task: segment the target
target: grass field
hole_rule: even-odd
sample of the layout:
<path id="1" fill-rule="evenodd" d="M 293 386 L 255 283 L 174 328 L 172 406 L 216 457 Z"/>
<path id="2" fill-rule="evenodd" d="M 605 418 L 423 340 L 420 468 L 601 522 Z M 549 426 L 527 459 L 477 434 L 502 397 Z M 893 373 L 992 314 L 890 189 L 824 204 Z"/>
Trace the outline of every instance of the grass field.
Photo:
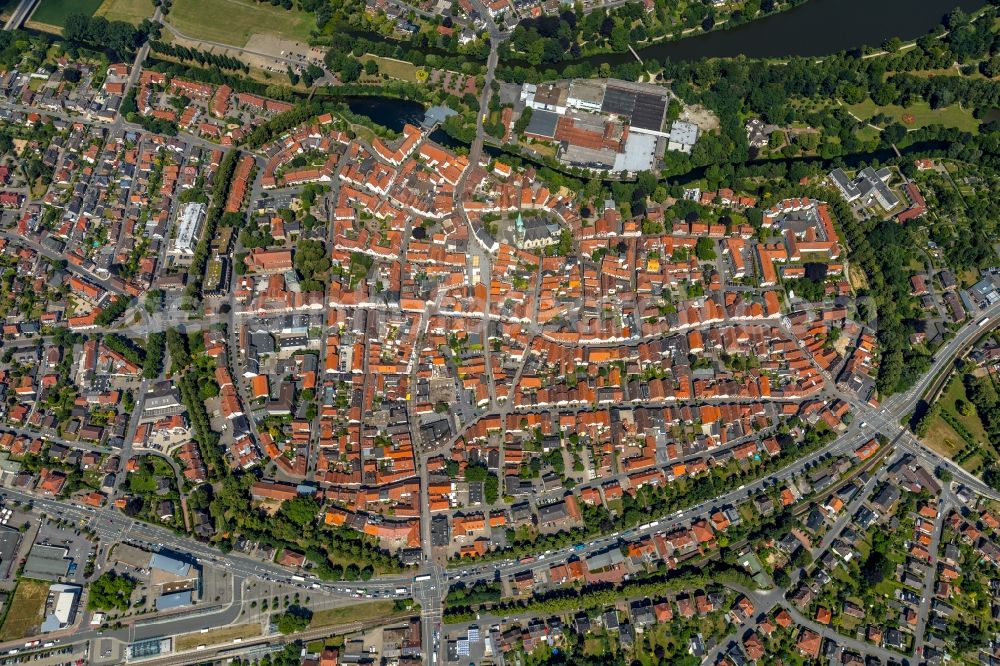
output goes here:
<path id="1" fill-rule="evenodd" d="M 311 15 L 297 10 L 287 10 L 253 0 L 175 0 L 166 20 L 187 37 L 243 47 L 252 34 L 266 32 L 284 38 L 305 42 L 316 23 Z"/>
<path id="2" fill-rule="evenodd" d="M 364 64 L 369 60 L 373 60 L 379 65 L 379 74 L 384 74 L 391 78 L 413 83 L 417 83 L 417 79 L 416 72 L 418 68 L 413 63 L 367 54 L 358 59 Z"/>
<path id="3" fill-rule="evenodd" d="M 66 18 L 71 14 L 83 14 L 91 17 L 101 5 L 103 0 L 42 0 L 30 18 L 31 21 L 48 25 L 60 27 L 64 26 Z"/>
<path id="4" fill-rule="evenodd" d="M 936 452 L 953 459 L 968 446 L 978 446 L 978 450 L 967 450 L 962 456 L 961 466 L 968 471 L 976 472 L 984 463 L 983 456 L 992 457 L 996 456 L 995 449 L 991 444 L 979 418 L 975 413 L 966 416 L 961 414 L 957 408 L 957 401 L 968 401 L 963 382 L 960 377 L 952 377 L 939 399 L 941 414 L 932 421 L 924 441 Z M 959 432 L 963 427 L 971 437 L 971 442 L 967 442 Z M 949 421 L 953 421 L 959 425 L 953 427 Z"/>
<path id="5" fill-rule="evenodd" d="M 933 450 L 949 458 L 951 458 L 960 450 L 965 446 L 965 442 L 957 432 L 939 416 L 932 421 L 927 433 L 923 439 Z"/>
<path id="6" fill-rule="evenodd" d="M 9 604 L 9 608 L 0 632 L 0 641 L 16 640 L 26 636 L 41 623 L 50 584 L 48 582 L 30 579 L 22 579 L 19 583 Z"/>
<path id="7" fill-rule="evenodd" d="M 137 25 L 144 19 L 152 17 L 154 10 L 152 3 L 147 0 L 104 0 L 95 13 L 95 16 L 102 16 L 111 21 L 118 20 Z"/>
<path id="8" fill-rule="evenodd" d="M 917 102 L 906 108 L 897 105 L 879 106 L 869 99 L 858 104 L 846 105 L 849 110 L 864 121 L 879 113 L 883 113 L 902 123 L 905 115 L 913 116 L 913 122 L 909 124 L 904 123 L 909 128 L 913 129 L 933 124 L 938 124 L 948 127 L 954 127 L 964 131 L 976 132 L 980 122 L 974 118 L 970 109 L 964 109 L 957 105 L 952 105 L 942 109 L 932 110 L 927 102 Z"/>
<path id="9" fill-rule="evenodd" d="M 978 442 L 983 443 L 988 442 L 988 437 L 977 414 L 973 411 L 968 417 L 963 415 L 956 409 L 956 401 L 961 400 L 969 403 L 965 390 L 964 385 L 960 377 L 956 377 L 949 383 L 947 391 L 940 398 L 942 409 L 948 412 L 969 431 Z"/>
<path id="10" fill-rule="evenodd" d="M 335 637 L 308 642 L 306 648 L 308 652 L 318 653 L 323 651 L 326 647 L 339 648 L 344 645 L 344 636 L 335 636 Z"/>
<path id="11" fill-rule="evenodd" d="M 377 618 L 385 618 L 393 615 L 394 601 L 382 600 L 373 602 L 316 611 L 313 616 L 309 625 L 310 629 L 322 628 L 371 620 Z"/>
<path id="12" fill-rule="evenodd" d="M 195 649 L 200 645 L 212 646 L 231 642 L 235 639 L 246 639 L 259 637 L 262 633 L 260 624 L 256 623 L 245 624 L 228 626 L 202 633 L 183 634 L 175 638 L 175 649 L 179 651 Z"/>

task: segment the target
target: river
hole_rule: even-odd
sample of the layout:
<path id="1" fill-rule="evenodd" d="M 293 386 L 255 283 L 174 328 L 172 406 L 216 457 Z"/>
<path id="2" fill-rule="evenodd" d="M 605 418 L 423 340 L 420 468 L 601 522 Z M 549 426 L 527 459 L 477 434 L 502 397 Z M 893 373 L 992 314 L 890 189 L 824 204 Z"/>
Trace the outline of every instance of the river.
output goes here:
<path id="1" fill-rule="evenodd" d="M 723 29 L 674 41 L 664 41 L 638 50 L 642 58 L 676 62 L 744 55 L 750 58 L 781 58 L 793 56 L 823 56 L 863 46 L 879 46 L 893 36 L 906 40 L 917 38 L 942 22 L 942 18 L 956 6 L 970 13 L 984 5 L 983 0 L 810 0 L 797 7 L 729 29 Z M 597 66 L 605 61 L 613 65 L 635 59 L 628 53 L 591 56 L 583 59 Z M 564 67 L 572 62 L 557 63 L 557 67 Z"/>

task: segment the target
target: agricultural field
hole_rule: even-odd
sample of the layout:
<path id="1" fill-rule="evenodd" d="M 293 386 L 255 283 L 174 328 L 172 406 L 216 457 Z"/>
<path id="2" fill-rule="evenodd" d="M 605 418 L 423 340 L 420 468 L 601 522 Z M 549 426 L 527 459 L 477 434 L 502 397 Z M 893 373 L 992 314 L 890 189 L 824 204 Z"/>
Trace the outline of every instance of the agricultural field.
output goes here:
<path id="1" fill-rule="evenodd" d="M 32 22 L 60 28 L 64 26 L 67 17 L 72 14 L 82 14 L 92 17 L 102 4 L 103 0 L 42 0 L 30 18 Z"/>
<path id="2" fill-rule="evenodd" d="M 964 131 L 974 132 L 978 131 L 979 121 L 973 117 L 972 109 L 965 109 L 956 104 L 940 109 L 931 109 L 927 102 L 917 102 L 906 108 L 897 105 L 879 106 L 869 99 L 857 104 L 846 105 L 847 109 L 862 120 L 867 120 L 878 114 L 884 114 L 903 124 L 908 128 L 914 129 L 934 124 L 957 128 Z"/>
<path id="3" fill-rule="evenodd" d="M 8 610 L 0 631 L 0 641 L 9 641 L 19 639 L 31 634 L 41 623 L 50 583 L 32 579 L 21 579 L 9 603 Z"/>
<path id="4" fill-rule="evenodd" d="M 101 16 L 111 21 L 124 21 L 137 26 L 145 19 L 152 17 L 154 9 L 151 2 L 147 0 L 104 0 L 95 13 L 95 16 Z"/>
<path id="5" fill-rule="evenodd" d="M 284 38 L 303 42 L 307 40 L 315 23 L 313 16 L 298 10 L 288 10 L 254 0 L 175 0 L 166 21 L 188 38 L 244 47 L 252 35 L 263 31 Z"/>

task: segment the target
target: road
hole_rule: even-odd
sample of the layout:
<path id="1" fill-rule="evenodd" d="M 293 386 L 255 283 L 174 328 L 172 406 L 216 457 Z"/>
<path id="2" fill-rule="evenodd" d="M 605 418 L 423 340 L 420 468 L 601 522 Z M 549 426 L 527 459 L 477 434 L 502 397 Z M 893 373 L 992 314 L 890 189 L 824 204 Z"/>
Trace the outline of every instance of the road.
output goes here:
<path id="1" fill-rule="evenodd" d="M 64 260 L 65 256 L 54 250 L 27 236 L 15 233 L 5 232 L 0 232 L 0 236 L 12 244 L 24 246 L 50 259 L 57 261 Z M 67 262 L 66 269 L 91 282 L 98 285 L 111 294 L 123 295 L 124 291 L 112 280 L 99 277 L 98 275 L 86 269 L 71 263 Z"/>
<path id="2" fill-rule="evenodd" d="M 917 655 L 922 655 L 926 637 L 926 626 L 931 613 L 931 602 L 934 597 L 934 583 L 938 572 L 936 567 L 945 517 L 950 513 L 953 507 L 950 500 L 946 498 L 941 500 L 937 507 L 938 514 L 933 523 L 933 533 L 931 537 L 931 542 L 927 549 L 931 557 L 925 576 L 921 593 L 921 601 L 917 613 L 917 627 L 915 633 L 914 648 Z"/>
<path id="3" fill-rule="evenodd" d="M 20 29 L 27 20 L 40 0 L 21 0 L 4 27 L 4 31 L 10 31 Z"/>

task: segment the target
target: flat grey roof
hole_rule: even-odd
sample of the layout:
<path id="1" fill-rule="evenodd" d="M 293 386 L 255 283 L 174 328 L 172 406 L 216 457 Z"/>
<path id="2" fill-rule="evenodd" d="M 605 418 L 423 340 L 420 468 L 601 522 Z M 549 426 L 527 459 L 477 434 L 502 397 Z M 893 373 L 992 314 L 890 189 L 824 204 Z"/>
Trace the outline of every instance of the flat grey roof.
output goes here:
<path id="1" fill-rule="evenodd" d="M 532 112 L 531 120 L 525 130 L 525 132 L 539 136 L 548 137 L 554 137 L 556 126 L 559 118 L 558 114 L 551 112 L 537 109 Z"/>
<path id="2" fill-rule="evenodd" d="M 29 553 L 24 568 L 24 576 L 31 578 L 38 578 L 50 580 L 67 575 L 70 561 L 66 556 L 67 550 L 62 547 L 58 547 L 42 545 L 34 545 Z"/>
<path id="3" fill-rule="evenodd" d="M 635 132 L 629 134 L 626 143 L 624 152 L 617 154 L 614 167 L 615 171 L 641 171 L 653 169 L 656 157 L 657 136 Z"/>
<path id="4" fill-rule="evenodd" d="M 620 115 L 626 115 L 631 117 L 636 101 L 636 93 L 608 86 L 606 90 L 602 105 L 602 112 Z"/>
<path id="5" fill-rule="evenodd" d="M 696 142 L 698 131 L 697 125 L 684 121 L 674 121 L 671 128 L 670 135 L 670 140 L 674 142 L 681 143 L 687 145 L 692 145 Z"/>

